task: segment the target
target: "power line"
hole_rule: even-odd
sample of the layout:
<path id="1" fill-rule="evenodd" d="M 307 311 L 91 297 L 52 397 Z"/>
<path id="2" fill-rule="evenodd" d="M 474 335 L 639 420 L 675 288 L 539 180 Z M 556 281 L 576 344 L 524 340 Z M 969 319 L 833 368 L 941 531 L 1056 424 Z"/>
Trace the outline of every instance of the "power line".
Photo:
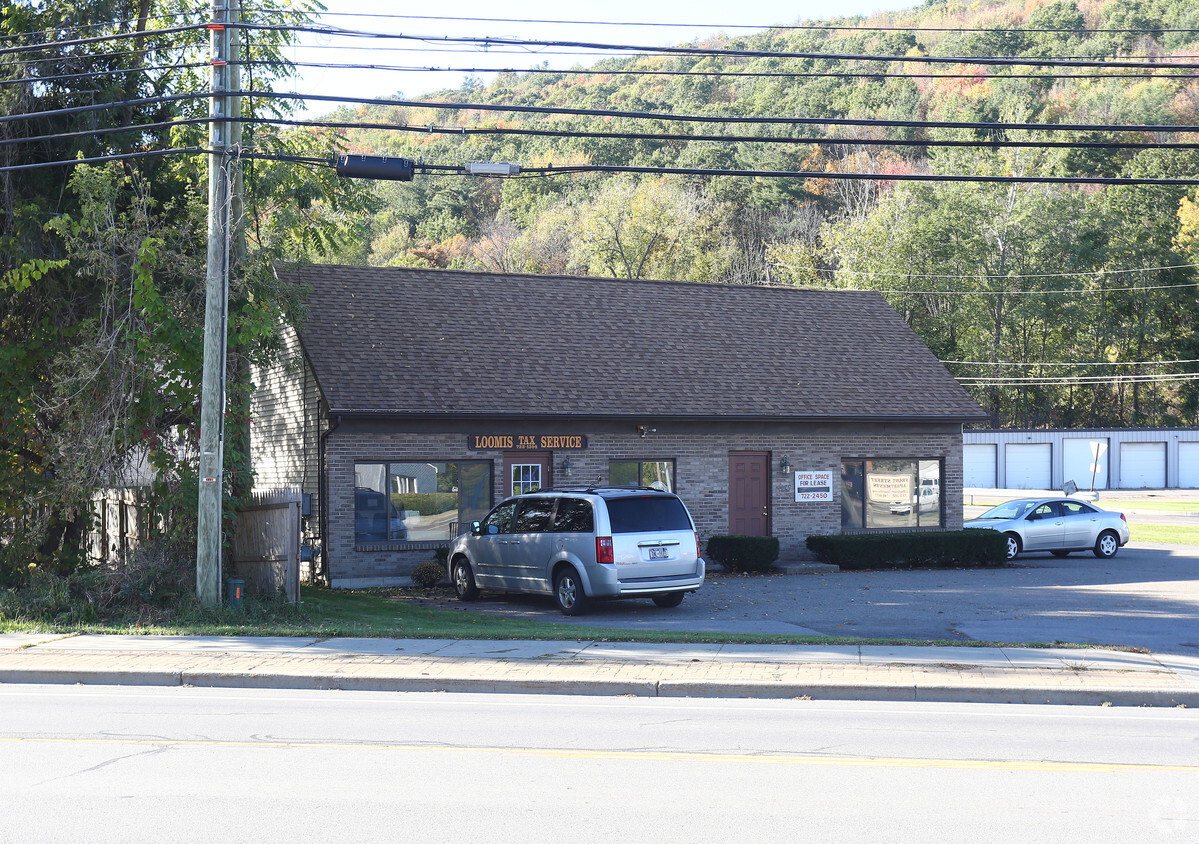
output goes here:
<path id="1" fill-rule="evenodd" d="M 818 125 L 841 125 L 914 128 L 949 128 L 1003 130 L 1110 132 L 1161 132 L 1180 133 L 1199 132 L 1199 125 L 1073 124 L 1033 123 L 989 123 L 970 121 L 884 120 L 857 118 L 793 117 L 733 115 L 703 115 L 544 106 L 412 100 L 307 94 L 296 92 L 242 91 L 243 96 L 361 104 L 449 110 L 554 114 L 594 117 L 616 117 L 686 122 L 739 124 Z"/>
<path id="2" fill-rule="evenodd" d="M 1122 60 L 1107 61 L 1077 58 L 1037 58 L 942 56 L 913 56 L 734 49 L 730 48 L 664 47 L 564 40 L 553 40 L 460 36 L 423 36 L 350 30 L 332 26 L 291 24 L 229 23 L 225 27 L 248 30 L 305 33 L 344 37 L 412 41 L 427 43 L 472 44 L 488 49 L 494 46 L 527 48 L 536 47 L 576 48 L 593 51 L 677 55 L 728 56 L 759 58 L 793 58 L 823 60 L 917 63 L 936 63 L 1009 66 L 1127 68 L 1162 68 L 1199 69 L 1199 64 L 1171 62 L 1137 62 Z M 114 41 L 183 33 L 207 28 L 209 24 L 190 24 L 163 28 L 0 48 L 0 56 L 51 48 L 60 49 L 71 46 L 87 46 Z"/>
<path id="3" fill-rule="evenodd" d="M 1023 279 L 1052 278 L 1066 276 L 1099 276 L 1139 272 L 1199 268 L 1199 264 L 1182 264 L 1154 267 L 1092 270 L 1084 271 L 1063 271 L 1048 273 L 1005 275 L 968 275 L 905 273 L 884 273 L 868 271 L 838 270 L 839 273 L 884 277 L 917 278 L 967 280 L 992 279 Z"/>
<path id="4" fill-rule="evenodd" d="M 1026 79 L 1052 81 L 1064 79 L 1098 80 L 1117 79 L 1147 79 L 1186 80 L 1199 78 L 1198 73 L 1159 73 L 1171 69 L 1165 67 L 1134 73 L 1106 73 L 1072 74 L 1065 73 L 995 74 L 980 77 L 978 73 L 909 73 L 889 71 L 868 72 L 824 71 L 762 71 L 754 70 L 732 71 L 715 70 L 693 71 L 646 69 L 627 70 L 611 69 L 488 67 L 446 67 L 365 63 L 246 59 L 227 63 L 244 67 L 311 68 L 423 73 L 473 73 L 611 76 L 751 78 L 912 79 Z M 115 68 L 107 70 L 40 76 L 0 79 L 0 85 L 30 84 L 103 77 L 129 72 L 128 68 Z M 149 65 L 138 68 L 138 72 L 150 72 L 205 68 L 211 65 L 207 62 L 187 62 L 168 65 Z M 28 66 L 41 63 L 62 62 L 61 56 L 21 60 L 12 64 Z M 121 52 L 110 56 L 129 56 L 159 52 L 160 48 Z"/>
<path id="5" fill-rule="evenodd" d="M 1107 384 L 1111 385 L 1166 382 L 1186 382 L 1199 380 L 1199 373 L 1174 373 L 1176 374 L 1109 376 L 1038 377 L 1017 378 L 987 377 L 956 377 L 959 383 L 980 386 L 1061 386 Z"/>
<path id="6" fill-rule="evenodd" d="M 1011 296 L 1022 295 L 1035 296 L 1058 295 L 1084 295 L 1095 296 L 1118 292 L 1133 293 L 1144 293 L 1161 290 L 1182 290 L 1198 287 L 1199 282 L 1188 282 L 1175 284 L 1122 287 L 1084 288 L 1014 289 L 1010 288 L 999 290 L 973 289 L 949 289 L 935 290 L 862 287 L 830 287 L 820 288 L 832 291 L 845 290 L 855 292 L 870 291 L 883 294 L 927 296 Z M 792 270 L 802 270 L 820 274 L 835 275 L 846 271 L 835 269 L 825 269 L 810 267 L 798 267 L 783 263 L 778 264 Z M 1145 272 L 1154 268 L 1127 269 L 1126 272 Z M 979 278 L 966 276 L 958 277 L 950 276 L 967 280 Z M 1013 280 L 1021 278 L 1032 278 L 1037 276 L 1014 276 Z"/>
<path id="7" fill-rule="evenodd" d="M 831 22 L 827 24 L 718 24 L 714 23 L 578 20 L 419 15 L 373 13 L 335 12 L 325 11 L 318 14 L 320 18 L 337 17 L 468 22 L 573 25 L 627 27 L 647 27 L 805 31 L 833 31 L 898 32 L 1029 33 L 1178 33 L 1199 32 L 1199 29 L 1184 28 L 1138 29 L 1069 29 L 1047 28 L 1007 28 L 923 27 L 881 26 L 850 24 L 840 25 Z M 274 14 L 299 14 L 293 10 L 260 7 L 248 11 L 264 11 Z"/>
<path id="8" fill-rule="evenodd" d="M 1139 178 L 998 176 L 929 174 L 888 174 L 845 172 L 799 171 L 657 167 L 622 165 L 573 165 L 556 168 L 552 166 L 522 168 L 522 177 L 544 177 L 594 172 L 616 172 L 649 174 L 775 178 L 892 181 L 964 182 L 1144 185 L 1189 185 L 1199 183 L 1199 176 L 1192 179 L 1161 179 Z M 158 150 L 82 159 L 70 159 L 13 165 L 0 168 L 0 172 L 7 172 L 139 157 L 145 155 L 181 152 L 212 152 L 203 148 L 189 147 L 176 150 Z M 326 158 L 250 153 L 236 153 L 239 158 L 290 161 L 333 167 L 333 160 Z M 420 162 L 416 166 L 419 171 L 426 173 L 434 171 L 466 175 L 466 166 Z"/>
<path id="9" fill-rule="evenodd" d="M 221 122 L 332 129 L 361 129 L 458 136 L 544 137 L 566 139 L 576 138 L 647 141 L 672 141 L 726 143 L 756 143 L 789 145 L 939 147 L 962 148 L 1047 148 L 1137 150 L 1160 149 L 1199 149 L 1199 141 L 1193 142 L 1040 141 L 929 139 L 922 140 L 836 137 L 745 135 L 711 135 L 680 133 L 599 132 L 576 130 L 523 129 L 500 127 L 421 126 L 397 123 L 315 120 L 268 117 L 228 117 Z M 74 138 L 138 132 L 189 125 L 207 124 L 213 120 L 206 117 L 181 119 L 22 137 L 0 138 L 0 146 Z M 952 278 L 957 276 L 918 276 L 897 273 L 891 274 L 845 271 L 857 275 Z"/>
<path id="10" fill-rule="evenodd" d="M 208 24 L 190 24 L 182 26 L 148 30 L 119 33 L 111 33 L 106 35 L 51 42 L 41 42 L 33 44 L 0 48 L 0 55 L 8 55 L 50 48 L 59 49 L 76 46 L 89 46 L 97 44 L 130 39 L 146 38 L 162 35 L 170 35 L 199 30 L 208 28 Z"/>
<path id="11" fill-rule="evenodd" d="M 989 123 L 970 121 L 934 121 L 728 115 L 701 115 L 521 105 L 390 99 L 248 90 L 238 90 L 238 96 L 266 99 L 308 100 L 425 109 L 572 115 L 592 117 L 619 117 L 634 119 L 725 124 L 774 125 L 837 125 L 914 128 L 1048 131 L 1171 133 L 1199 133 L 1199 125 L 1071 124 L 1031 123 Z M 168 95 L 0 116 L 0 123 L 118 108 L 210 97 L 215 95 L 211 91 L 185 94 Z"/>
<path id="12" fill-rule="evenodd" d="M 359 38 L 417 41 L 426 43 L 473 44 L 488 49 L 494 46 L 530 48 L 535 47 L 574 48 L 599 51 L 675 55 L 730 56 L 756 58 L 792 58 L 822 60 L 993 65 L 1004 66 L 1131 68 L 1160 67 L 1199 69 L 1199 64 L 1191 63 L 1138 62 L 1122 60 L 1109 61 L 1078 58 L 1038 58 L 942 56 L 927 55 L 909 56 L 848 53 L 823 53 L 800 51 L 777 51 L 724 48 L 719 49 L 681 46 L 663 47 L 564 40 L 523 39 L 488 36 L 423 36 L 350 30 L 333 27 L 274 24 L 242 23 L 238 27 L 263 31 L 285 31 Z"/>
<path id="13" fill-rule="evenodd" d="M 182 148 L 159 149 L 84 158 L 29 163 L 17 165 L 0 166 L 0 173 L 22 171 L 57 166 L 100 163 L 121 160 L 164 156 L 178 154 L 207 153 L 211 151 L 201 147 L 186 147 Z"/>
<path id="14" fill-rule="evenodd" d="M 1072 367 L 1101 366 L 1133 366 L 1199 363 L 1199 359 L 1176 359 L 1174 360 L 1152 361 L 1103 361 L 1062 363 L 1052 362 L 1022 362 L 978 361 L 943 360 L 940 362 L 948 364 L 1029 367 L 1051 366 Z"/>

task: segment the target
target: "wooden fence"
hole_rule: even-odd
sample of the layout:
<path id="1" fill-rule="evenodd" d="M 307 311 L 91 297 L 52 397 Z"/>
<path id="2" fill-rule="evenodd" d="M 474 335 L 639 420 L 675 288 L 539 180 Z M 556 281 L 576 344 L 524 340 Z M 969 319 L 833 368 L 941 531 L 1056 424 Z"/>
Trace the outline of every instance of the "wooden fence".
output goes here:
<path id="1" fill-rule="evenodd" d="M 114 488 L 97 491 L 92 498 L 92 509 L 93 517 L 87 541 L 88 555 L 93 562 L 114 565 L 123 565 L 128 554 L 150 535 L 150 515 L 146 504 L 145 491 L 138 488 Z"/>
<path id="2" fill-rule="evenodd" d="M 289 602 L 299 602 L 301 517 L 302 495 L 297 489 L 254 493 L 252 504 L 238 512 L 227 574 L 252 581 L 259 590 L 272 593 L 283 589 Z M 93 496 L 92 503 L 94 517 L 87 543 L 89 558 L 97 564 L 123 565 L 128 554 L 151 535 L 151 515 L 143 489 L 103 489 Z"/>
<path id="3" fill-rule="evenodd" d="M 280 490 L 255 493 L 251 504 L 239 511 L 232 545 L 231 558 L 232 567 L 238 576 L 253 582 L 259 590 L 271 593 L 283 589 L 289 602 L 299 602 L 301 515 L 302 496 L 299 490 Z"/>

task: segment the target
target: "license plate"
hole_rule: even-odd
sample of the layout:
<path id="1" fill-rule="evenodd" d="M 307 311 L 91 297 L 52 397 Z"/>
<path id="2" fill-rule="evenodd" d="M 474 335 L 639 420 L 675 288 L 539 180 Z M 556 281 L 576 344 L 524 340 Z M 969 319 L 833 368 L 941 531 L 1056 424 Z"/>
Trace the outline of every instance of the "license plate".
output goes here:
<path id="1" fill-rule="evenodd" d="M 669 553 L 667 548 L 664 547 L 648 548 L 648 556 L 649 560 L 664 560 L 669 559 Z"/>

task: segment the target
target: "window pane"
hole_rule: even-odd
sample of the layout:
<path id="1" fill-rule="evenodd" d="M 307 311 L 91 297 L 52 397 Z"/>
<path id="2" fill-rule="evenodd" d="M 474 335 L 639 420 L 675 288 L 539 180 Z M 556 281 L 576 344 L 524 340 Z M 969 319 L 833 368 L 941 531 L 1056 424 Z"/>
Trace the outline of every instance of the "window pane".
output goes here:
<path id="1" fill-rule="evenodd" d="M 544 532 L 548 531 L 550 519 L 554 508 L 554 499 L 550 498 L 523 499 L 518 510 L 514 533 Z"/>
<path id="2" fill-rule="evenodd" d="M 612 461 L 609 465 L 610 484 L 614 486 L 635 486 L 639 484 L 640 469 L 638 461 Z"/>
<path id="3" fill-rule="evenodd" d="M 502 504 L 486 517 L 484 524 L 484 534 L 506 534 L 511 532 L 512 517 L 516 506 L 516 502 L 510 501 Z"/>
<path id="4" fill-rule="evenodd" d="M 512 464 L 511 469 L 511 483 L 510 494 L 517 495 L 535 491 L 541 488 L 541 464 Z"/>
<path id="5" fill-rule="evenodd" d="M 842 529 L 864 529 L 864 504 L 863 465 L 861 461 L 847 461 L 842 463 L 841 494 Z"/>
<path id="6" fill-rule="evenodd" d="M 402 531 L 403 527 L 398 512 L 388 499 L 386 492 L 386 482 L 387 468 L 385 464 L 355 464 L 355 544 L 386 542 L 393 531 Z"/>
<path id="7" fill-rule="evenodd" d="M 673 461 L 647 461 L 642 463 L 641 480 L 641 485 L 662 491 L 674 492 L 673 474 Z"/>
<path id="8" fill-rule="evenodd" d="M 466 462 L 459 465 L 459 511 L 458 526 L 454 535 L 468 531 L 471 523 L 482 519 L 491 507 L 492 493 L 492 466 L 490 462 Z"/>
<path id="9" fill-rule="evenodd" d="M 915 505 L 915 492 L 917 485 L 917 466 L 915 461 L 907 460 L 866 460 L 865 482 L 866 500 L 865 514 L 867 528 L 883 528 L 912 527 L 917 525 L 917 509 Z"/>
<path id="10" fill-rule="evenodd" d="M 670 531 L 694 530 L 680 499 L 672 496 L 647 496 L 627 498 L 608 499 L 607 506 L 613 534 Z"/>
<path id="11" fill-rule="evenodd" d="M 922 527 L 930 527 L 941 526 L 942 522 L 941 512 L 941 483 L 940 460 L 935 460 L 919 460 L 918 525 Z"/>
<path id="12" fill-rule="evenodd" d="M 557 532 L 576 532 L 589 533 L 594 530 L 594 521 L 590 503 L 582 499 L 562 498 L 559 502 L 553 530 Z"/>

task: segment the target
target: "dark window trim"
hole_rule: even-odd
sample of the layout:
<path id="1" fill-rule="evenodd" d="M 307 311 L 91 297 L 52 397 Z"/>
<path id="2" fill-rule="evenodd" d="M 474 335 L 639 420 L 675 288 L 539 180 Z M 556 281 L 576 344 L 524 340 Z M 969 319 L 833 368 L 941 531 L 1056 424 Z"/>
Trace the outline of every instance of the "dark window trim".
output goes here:
<path id="1" fill-rule="evenodd" d="M 945 507 L 944 484 L 941 485 L 942 492 L 939 496 L 938 507 L 939 524 L 935 525 L 868 527 L 854 528 L 841 527 L 841 534 L 891 533 L 941 531 L 945 529 Z M 841 464 L 857 462 L 861 464 L 863 481 L 865 477 L 865 461 L 914 461 L 918 464 L 922 461 L 936 461 L 939 468 L 938 478 L 944 480 L 946 456 L 920 456 L 902 455 L 882 457 L 877 455 L 864 457 L 844 456 L 840 459 Z"/>
<path id="2" fill-rule="evenodd" d="M 671 463 L 672 475 L 672 489 L 666 491 L 675 494 L 679 494 L 678 462 L 677 458 L 657 457 L 642 458 L 638 457 L 608 457 L 608 479 L 611 483 L 611 464 L 616 462 L 623 463 L 638 463 L 638 478 L 642 476 L 644 463 Z"/>
<path id="3" fill-rule="evenodd" d="M 351 468 L 355 470 L 358 464 L 382 464 L 387 466 L 387 472 L 389 479 L 391 475 L 390 465 L 397 463 L 471 463 L 488 464 L 491 475 L 491 483 L 488 490 L 489 503 L 487 513 L 495 508 L 495 483 L 496 475 L 494 459 L 484 458 L 441 458 L 407 457 L 403 459 L 377 459 L 356 457 L 351 460 Z M 352 547 L 354 552 L 401 551 L 418 551 L 433 550 L 451 545 L 458 537 L 435 540 L 388 540 L 380 542 L 358 543 L 356 529 Z M 353 512 L 356 516 L 356 504 Z M 355 520 L 352 514 L 351 523 Z"/>

